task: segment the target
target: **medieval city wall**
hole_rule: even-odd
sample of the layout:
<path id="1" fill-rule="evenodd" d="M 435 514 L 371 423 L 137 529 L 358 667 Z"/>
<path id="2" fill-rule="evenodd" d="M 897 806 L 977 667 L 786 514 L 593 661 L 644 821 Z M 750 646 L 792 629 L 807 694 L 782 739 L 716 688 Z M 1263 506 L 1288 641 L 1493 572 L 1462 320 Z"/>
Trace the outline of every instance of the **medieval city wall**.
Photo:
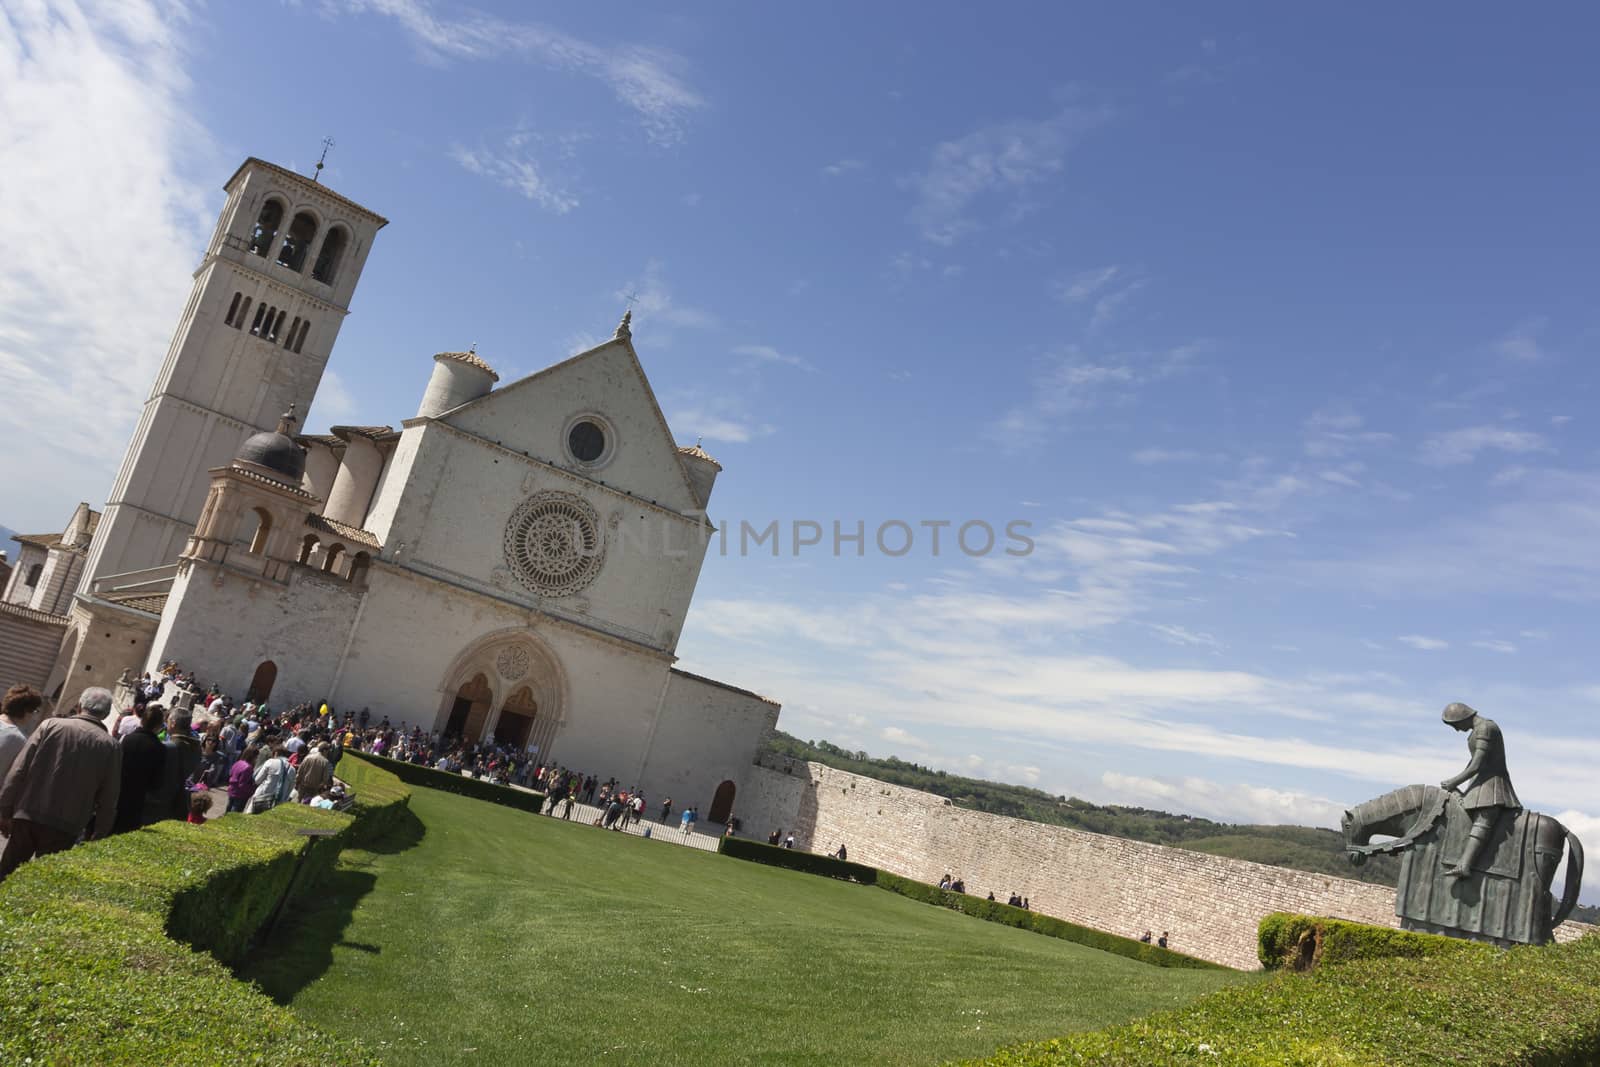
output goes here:
<path id="1" fill-rule="evenodd" d="M 797 846 L 824 853 L 846 843 L 850 859 L 926 882 L 937 882 L 945 872 L 964 879 L 968 893 L 1006 898 L 1012 891 L 1029 899 L 1032 909 L 1119 935 L 1138 937 L 1146 930 L 1170 931 L 1174 949 L 1232 967 L 1257 968 L 1256 931 L 1261 918 L 1274 911 L 1302 912 L 1389 926 L 1397 925 L 1391 888 L 993 815 L 953 806 L 945 798 L 798 760 L 789 770 L 756 767 L 738 809 L 746 836 L 763 837 L 776 827 L 796 834 Z"/>

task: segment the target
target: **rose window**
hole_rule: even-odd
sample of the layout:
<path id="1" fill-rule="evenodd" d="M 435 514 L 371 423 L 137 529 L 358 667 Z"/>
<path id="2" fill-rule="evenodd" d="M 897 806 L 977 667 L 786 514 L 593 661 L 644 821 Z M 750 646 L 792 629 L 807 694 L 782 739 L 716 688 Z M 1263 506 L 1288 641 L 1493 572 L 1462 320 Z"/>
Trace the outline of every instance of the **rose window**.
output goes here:
<path id="1" fill-rule="evenodd" d="M 526 499 L 513 513 L 506 528 L 504 547 L 507 564 L 520 582 L 534 592 L 547 596 L 570 595 L 587 586 L 597 574 L 603 561 L 604 546 L 595 512 L 582 498 L 568 493 L 543 492 Z"/>

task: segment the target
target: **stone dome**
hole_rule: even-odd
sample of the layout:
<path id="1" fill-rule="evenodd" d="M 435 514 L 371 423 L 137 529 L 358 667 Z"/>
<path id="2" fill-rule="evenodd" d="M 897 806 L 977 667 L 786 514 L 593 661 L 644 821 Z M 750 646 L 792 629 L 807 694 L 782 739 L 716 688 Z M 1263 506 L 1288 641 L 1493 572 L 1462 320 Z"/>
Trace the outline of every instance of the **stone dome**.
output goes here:
<path id="1" fill-rule="evenodd" d="M 290 484 L 299 485 L 304 472 L 306 460 L 306 452 L 285 433 L 278 431 L 265 431 L 250 436 L 241 446 L 235 457 L 236 462 L 246 463 L 265 469 L 281 476 Z"/>

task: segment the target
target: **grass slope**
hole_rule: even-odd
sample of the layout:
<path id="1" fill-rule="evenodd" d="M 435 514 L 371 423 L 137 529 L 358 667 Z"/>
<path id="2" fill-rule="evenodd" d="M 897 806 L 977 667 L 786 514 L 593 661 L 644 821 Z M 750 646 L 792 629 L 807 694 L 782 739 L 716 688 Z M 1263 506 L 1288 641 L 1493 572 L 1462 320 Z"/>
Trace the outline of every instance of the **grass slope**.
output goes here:
<path id="1" fill-rule="evenodd" d="M 426 831 L 414 848 L 389 854 L 349 853 L 333 891 L 296 921 L 246 974 L 305 1018 L 340 1035 L 362 1038 L 390 1064 L 580 1063 L 697 1064 L 749 1062 L 832 1063 L 924 1063 L 986 1054 L 1003 1044 L 1120 1022 L 1250 977 L 1226 972 L 1163 969 L 931 907 L 881 891 L 559 822 L 431 790 L 417 790 L 410 804 Z"/>

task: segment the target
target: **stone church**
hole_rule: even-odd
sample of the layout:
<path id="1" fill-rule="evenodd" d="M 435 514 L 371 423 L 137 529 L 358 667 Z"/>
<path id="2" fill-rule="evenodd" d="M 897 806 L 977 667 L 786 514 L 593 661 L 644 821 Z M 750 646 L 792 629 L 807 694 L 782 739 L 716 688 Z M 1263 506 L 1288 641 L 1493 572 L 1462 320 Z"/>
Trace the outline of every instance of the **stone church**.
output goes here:
<path id="1" fill-rule="evenodd" d="M 235 695 L 276 704 L 325 700 L 475 739 L 491 737 L 704 809 L 713 821 L 725 816 L 780 708 L 768 698 L 674 668 L 675 651 L 708 545 L 707 504 L 721 467 L 705 450 L 677 446 L 636 356 L 627 315 L 610 341 L 507 385 L 475 351 L 437 354 L 416 415 L 393 426 L 335 426 L 326 434 L 300 434 L 295 414 L 309 409 L 362 270 L 385 219 L 313 180 L 252 157 L 224 185 L 228 198 L 111 493 L 87 543 L 76 593 L 58 615 L 64 634 L 45 689 L 65 694 L 174 659 Z"/>

